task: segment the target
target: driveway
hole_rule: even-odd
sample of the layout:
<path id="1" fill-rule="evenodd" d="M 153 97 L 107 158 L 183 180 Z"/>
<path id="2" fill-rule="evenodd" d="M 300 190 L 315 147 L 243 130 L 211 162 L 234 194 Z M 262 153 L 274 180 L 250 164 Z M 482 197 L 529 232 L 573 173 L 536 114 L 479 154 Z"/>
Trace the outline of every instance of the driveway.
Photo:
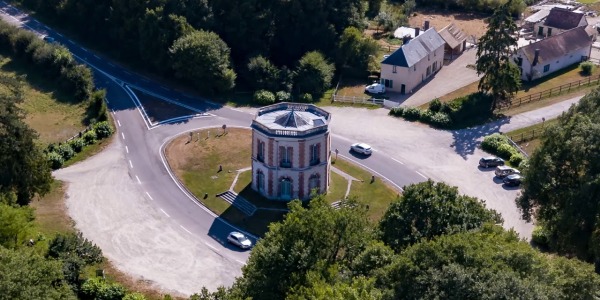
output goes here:
<path id="1" fill-rule="evenodd" d="M 402 95 L 398 93 L 388 93 L 391 100 L 405 106 L 418 106 L 428 102 L 438 97 L 440 97 L 479 80 L 476 71 L 466 66 L 470 64 L 475 64 L 476 60 L 476 48 L 468 48 L 463 54 L 444 67 L 435 75 L 430 79 L 421 85 L 416 91 L 411 94 L 406 95 Z"/>

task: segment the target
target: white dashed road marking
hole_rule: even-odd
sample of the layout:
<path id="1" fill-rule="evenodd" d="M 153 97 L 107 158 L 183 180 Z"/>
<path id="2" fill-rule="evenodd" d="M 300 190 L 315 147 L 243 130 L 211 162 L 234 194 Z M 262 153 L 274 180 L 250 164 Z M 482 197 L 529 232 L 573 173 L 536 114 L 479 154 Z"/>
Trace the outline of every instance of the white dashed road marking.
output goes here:
<path id="1" fill-rule="evenodd" d="M 124 146 L 126 147 L 126 153 L 129 153 L 128 146 Z"/>
<path id="2" fill-rule="evenodd" d="M 159 209 L 168 217 L 170 217 L 163 209 Z"/>
<path id="3" fill-rule="evenodd" d="M 129 164 L 132 169 L 133 167 L 131 160 L 129 160 Z"/>
<path id="4" fill-rule="evenodd" d="M 416 173 L 426 179 L 428 179 L 428 177 L 424 176 L 424 175 L 417 171 L 415 171 Z"/>
<path id="5" fill-rule="evenodd" d="M 403 165 L 404 165 L 404 163 L 396 159 L 390 157 L 391 159 Z"/>
<path id="6" fill-rule="evenodd" d="M 184 226 L 180 225 L 181 228 L 190 234 L 193 234 L 188 230 L 184 227 Z"/>
<path id="7" fill-rule="evenodd" d="M 141 182 L 138 176 L 136 174 L 136 178 L 138 182 L 138 184 L 141 184 Z"/>
<path id="8" fill-rule="evenodd" d="M 147 191 L 146 194 L 149 198 L 150 200 L 154 200 L 153 199 Z"/>
<path id="9" fill-rule="evenodd" d="M 123 131 L 122 133 L 122 137 L 125 141 L 125 137 Z"/>
<path id="10" fill-rule="evenodd" d="M 118 126 L 121 127 L 121 124 L 119 120 L 117 120 Z"/>

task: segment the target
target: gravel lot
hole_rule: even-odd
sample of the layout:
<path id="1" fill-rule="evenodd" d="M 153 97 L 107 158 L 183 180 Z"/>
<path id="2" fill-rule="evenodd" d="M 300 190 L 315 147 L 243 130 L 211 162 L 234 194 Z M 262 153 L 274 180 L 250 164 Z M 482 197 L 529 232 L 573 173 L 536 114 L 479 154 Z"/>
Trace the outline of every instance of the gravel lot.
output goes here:
<path id="1" fill-rule="evenodd" d="M 121 140 L 114 138 L 114 142 L 101 153 L 83 162 L 65 169 L 58 170 L 54 174 L 57 179 L 68 182 L 66 205 L 70 216 L 76 223 L 76 227 L 103 250 L 103 254 L 120 270 L 131 275 L 136 279 L 154 283 L 157 288 L 173 295 L 189 295 L 199 291 L 203 285 L 214 291 L 219 285 L 232 285 L 235 276 L 241 276 L 241 264 L 223 257 L 218 253 L 192 239 L 180 230 L 174 219 L 165 217 L 146 197 L 130 177 Z"/>

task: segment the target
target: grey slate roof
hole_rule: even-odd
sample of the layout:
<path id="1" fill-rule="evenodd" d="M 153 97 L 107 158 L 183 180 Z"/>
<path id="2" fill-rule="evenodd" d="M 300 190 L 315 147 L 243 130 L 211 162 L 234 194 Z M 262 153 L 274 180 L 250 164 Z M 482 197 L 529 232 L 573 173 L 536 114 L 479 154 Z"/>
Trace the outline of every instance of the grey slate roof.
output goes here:
<path id="1" fill-rule="evenodd" d="M 551 36 L 538 42 L 530 44 L 519 49 L 527 58 L 530 62 L 534 62 L 535 52 L 536 48 L 540 50 L 537 65 L 541 65 L 561 57 L 572 52 L 585 47 L 590 47 L 592 42 L 584 27 L 578 27 L 559 34 Z"/>
<path id="2" fill-rule="evenodd" d="M 382 64 L 392 65 L 406 67 L 411 67 L 436 49 L 444 45 L 445 41 L 434 28 L 431 28 L 426 31 L 402 46 L 382 61 Z"/>
<path id="3" fill-rule="evenodd" d="M 449 47 L 453 49 L 460 45 L 465 39 L 466 41 L 467 36 L 464 32 L 453 23 L 450 23 L 450 24 L 443 28 L 439 33 L 441 37 L 445 40 Z"/>
<path id="4" fill-rule="evenodd" d="M 276 117 L 274 122 L 278 124 L 283 127 L 291 127 L 296 128 L 304 126 L 310 124 L 310 122 L 293 110 L 289 111 L 287 111 L 287 112 Z"/>
<path id="5" fill-rule="evenodd" d="M 544 23 L 545 26 L 552 27 L 560 29 L 567 30 L 574 28 L 578 26 L 582 18 L 586 18 L 583 13 L 577 13 L 563 8 L 553 7 L 550 11 Z"/>

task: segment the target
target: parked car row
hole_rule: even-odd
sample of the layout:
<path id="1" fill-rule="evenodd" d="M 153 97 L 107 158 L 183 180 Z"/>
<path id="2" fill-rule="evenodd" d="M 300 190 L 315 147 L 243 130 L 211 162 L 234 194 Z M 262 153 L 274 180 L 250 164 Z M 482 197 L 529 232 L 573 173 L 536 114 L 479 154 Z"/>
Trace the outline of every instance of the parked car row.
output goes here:
<path id="1" fill-rule="evenodd" d="M 479 164 L 480 167 L 485 168 L 495 167 L 495 177 L 502 179 L 503 184 L 507 186 L 519 186 L 522 182 L 522 177 L 520 171 L 514 168 L 505 165 L 504 160 L 497 157 L 492 156 L 488 157 L 484 157 L 480 159 Z"/>

